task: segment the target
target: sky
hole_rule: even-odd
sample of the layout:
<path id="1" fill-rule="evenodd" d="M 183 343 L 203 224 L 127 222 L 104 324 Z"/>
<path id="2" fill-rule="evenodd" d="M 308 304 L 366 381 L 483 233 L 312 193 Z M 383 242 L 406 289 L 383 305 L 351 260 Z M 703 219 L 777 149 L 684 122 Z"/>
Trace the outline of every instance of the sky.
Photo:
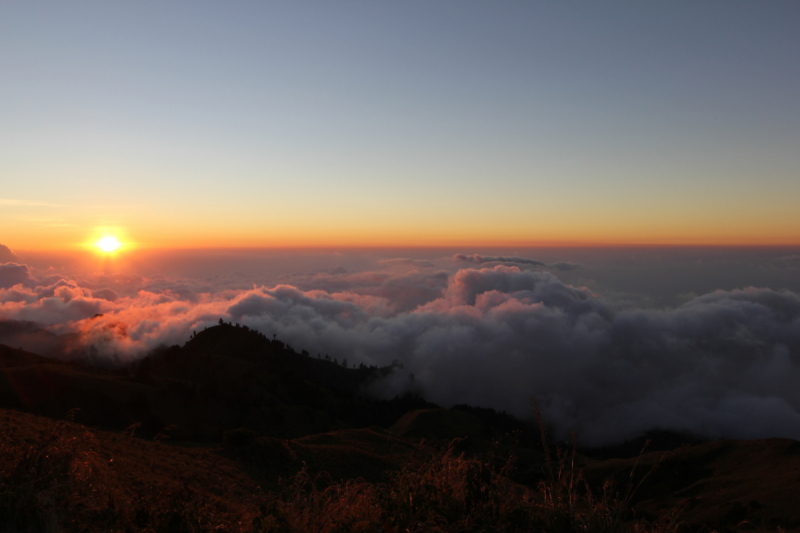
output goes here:
<path id="1" fill-rule="evenodd" d="M 795 2 L 302 2 L 34 2 L 0 2 L 0 343 L 62 358 L 88 357 L 106 367 L 136 362 L 156 347 L 187 342 L 191 334 L 224 319 L 349 364 L 404 365 L 367 392 L 384 397 L 413 391 L 445 407 L 467 402 L 531 419 L 533 395 L 559 438 L 576 429 L 583 444 L 611 444 L 658 428 L 717 438 L 800 437 L 800 139 L 800 5 Z M 114 238 L 120 247 L 106 252 L 96 244 Z"/>
<path id="2" fill-rule="evenodd" d="M 609 2 L 585 4 L 554 2 L 60 2 L 1 3 L 0 8 L 0 183 L 0 242 L 16 250 L 72 250 L 112 233 L 131 248 L 478 246 L 607 245 L 800 245 L 800 149 L 800 60 L 800 8 L 795 2 Z"/>

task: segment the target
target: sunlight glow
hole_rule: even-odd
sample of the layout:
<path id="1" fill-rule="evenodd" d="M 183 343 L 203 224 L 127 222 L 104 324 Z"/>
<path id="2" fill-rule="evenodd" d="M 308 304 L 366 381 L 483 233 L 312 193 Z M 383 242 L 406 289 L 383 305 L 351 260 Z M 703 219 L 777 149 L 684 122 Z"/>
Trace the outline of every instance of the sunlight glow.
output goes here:
<path id="1" fill-rule="evenodd" d="M 109 253 L 113 252 L 119 248 L 121 244 L 117 238 L 113 236 L 105 236 L 96 242 L 96 246 L 105 252 Z"/>

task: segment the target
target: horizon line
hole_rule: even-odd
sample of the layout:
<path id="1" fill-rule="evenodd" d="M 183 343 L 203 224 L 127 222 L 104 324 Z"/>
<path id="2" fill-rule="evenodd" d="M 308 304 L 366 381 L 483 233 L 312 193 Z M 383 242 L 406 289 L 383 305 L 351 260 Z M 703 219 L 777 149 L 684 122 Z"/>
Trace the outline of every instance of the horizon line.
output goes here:
<path id="1" fill-rule="evenodd" d="M 800 248 L 800 243 L 782 244 L 714 244 L 678 243 L 578 243 L 571 244 L 563 243 L 532 244 L 528 243 L 512 244 L 488 244 L 474 243 L 470 244 L 420 245 L 321 245 L 273 246 L 267 245 L 253 246 L 145 246 L 126 242 L 126 250 L 118 252 L 119 256 L 137 252 L 191 252 L 214 251 L 242 252 L 253 251 L 336 251 L 340 250 L 355 251 L 378 250 L 454 250 L 463 251 L 467 249 L 618 249 L 787 249 Z M 13 254 L 26 253 L 65 253 L 75 252 L 97 253 L 83 246 L 65 247 L 47 248 L 10 248 Z"/>

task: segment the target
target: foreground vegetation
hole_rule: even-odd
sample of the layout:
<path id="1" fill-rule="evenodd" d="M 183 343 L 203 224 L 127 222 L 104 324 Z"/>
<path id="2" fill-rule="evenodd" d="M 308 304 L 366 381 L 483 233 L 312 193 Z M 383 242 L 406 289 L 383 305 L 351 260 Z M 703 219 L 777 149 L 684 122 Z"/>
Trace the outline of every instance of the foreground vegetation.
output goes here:
<path id="1" fill-rule="evenodd" d="M 585 483 L 564 454 L 546 480 L 535 490 L 513 483 L 507 476 L 513 467 L 513 459 L 500 466 L 496 465 L 493 456 L 469 458 L 455 452 L 452 445 L 448 450 L 434 454 L 432 458 L 416 466 L 408 466 L 391 475 L 387 483 L 376 484 L 358 481 L 333 484 L 321 489 L 304 471 L 297 475 L 281 496 L 271 498 L 253 522 L 253 532 L 340 532 L 345 531 L 436 532 L 527 531 L 558 532 L 598 532 L 611 533 L 629 531 L 669 532 L 677 530 L 677 513 L 669 513 L 653 524 L 637 519 L 630 512 L 630 498 L 617 493 L 607 483 L 597 495 Z"/>
<path id="2" fill-rule="evenodd" d="M 0 532 L 69 532 L 152 531 L 160 532 L 243 531 L 242 520 L 251 520 L 256 501 L 238 501 L 234 498 L 219 497 L 192 489 L 181 479 L 165 481 L 155 476 L 147 486 L 132 486 L 126 483 L 124 471 L 101 455 L 97 440 L 92 433 L 74 424 L 52 422 L 49 433 L 41 438 L 20 441 L 5 434 L 0 435 Z"/>
<path id="3" fill-rule="evenodd" d="M 211 490 L 203 490 L 185 480 L 153 476 L 144 484 L 129 483 L 124 466 L 109 460 L 95 435 L 79 425 L 66 422 L 49 422 L 45 432 L 36 438 L 20 439 L 0 434 L 0 532 L 140 532 L 302 532 L 387 531 L 391 532 L 542 531 L 589 531 L 605 532 L 674 530 L 673 516 L 653 524 L 637 521 L 629 509 L 630 493 L 619 495 L 609 484 L 593 493 L 573 465 L 574 456 L 561 454 L 560 460 L 543 465 L 543 480 L 535 489 L 516 484 L 508 478 L 514 467 L 514 457 L 490 453 L 469 457 L 457 451 L 457 441 L 446 449 L 423 448 L 405 467 L 388 474 L 384 482 L 356 480 L 336 481 L 325 475 L 311 476 L 306 467 L 286 482 L 282 492 L 263 494 L 255 487 L 248 491 L 236 490 L 229 480 L 219 479 Z M 136 441 L 136 437 L 122 435 L 118 438 Z M 201 485 L 213 484 L 205 479 Z"/>

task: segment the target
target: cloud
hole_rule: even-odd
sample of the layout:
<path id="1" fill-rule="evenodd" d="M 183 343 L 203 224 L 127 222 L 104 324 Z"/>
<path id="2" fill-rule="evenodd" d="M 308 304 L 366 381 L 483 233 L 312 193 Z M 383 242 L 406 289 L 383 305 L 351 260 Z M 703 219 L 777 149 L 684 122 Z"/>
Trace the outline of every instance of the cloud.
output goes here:
<path id="1" fill-rule="evenodd" d="M 379 264 L 389 265 L 392 266 L 396 265 L 401 266 L 411 266 L 421 268 L 430 268 L 435 267 L 435 263 L 433 261 L 408 258 L 393 258 L 389 259 L 380 260 Z"/>
<path id="2" fill-rule="evenodd" d="M 477 254 L 470 256 L 462 254 L 455 254 L 453 257 L 454 260 L 460 262 L 468 262 L 480 265 L 486 263 L 502 263 L 519 264 L 554 268 L 560 271 L 564 271 L 573 270 L 580 267 L 576 263 L 558 262 L 552 264 L 548 264 L 541 261 L 527 258 L 511 256 L 511 257 L 498 256 L 494 257 L 490 256 L 481 256 Z"/>
<path id="3" fill-rule="evenodd" d="M 291 280 L 292 284 L 304 290 L 319 290 L 331 293 L 343 293 L 347 292 L 362 296 L 371 296 L 386 299 L 386 308 L 391 314 L 410 311 L 440 297 L 448 282 L 448 274 L 443 271 L 418 271 L 415 265 L 399 262 L 388 263 L 393 268 L 404 264 L 412 269 L 397 272 L 373 271 L 361 272 L 343 275 L 324 272 L 317 273 L 312 276 L 296 276 Z"/>
<path id="4" fill-rule="evenodd" d="M 0 244 L 0 263 L 16 262 L 18 259 L 17 257 L 7 246 Z"/>
<path id="5" fill-rule="evenodd" d="M 71 332 L 76 343 L 118 362 L 138 357 L 160 344 L 184 343 L 192 331 L 214 325 L 219 319 L 239 321 L 270 336 L 274 333 L 295 347 L 355 362 L 383 365 L 399 359 L 405 367 L 373 389 L 389 396 L 414 387 L 430 400 L 445 405 L 466 403 L 503 409 L 522 417 L 532 417 L 531 397 L 536 396 L 545 416 L 561 437 L 576 429 L 585 444 L 604 444 L 632 437 L 654 428 L 688 431 L 712 437 L 800 437 L 800 296 L 793 292 L 756 288 L 714 292 L 691 298 L 675 309 L 643 309 L 599 296 L 586 288 L 569 286 L 553 274 L 504 264 L 459 270 L 453 274 L 417 271 L 415 264 L 400 272 L 318 273 L 301 278 L 305 286 L 284 284 L 239 290 L 209 290 L 203 281 L 96 276 L 85 283 L 65 278 L 37 278 L 23 265 L 12 264 L 0 277 L 0 318 L 36 322 L 59 334 Z"/>
<path id="6" fill-rule="evenodd" d="M 547 264 L 541 261 L 518 257 L 486 257 L 476 254 L 469 256 L 462 254 L 455 254 L 453 257 L 456 261 L 469 262 L 477 264 L 481 264 L 491 262 L 514 263 L 521 264 L 525 264 L 537 266 L 547 266 Z"/>
<path id="7" fill-rule="evenodd" d="M 116 292 L 108 288 L 101 289 L 95 290 L 91 293 L 93 298 L 98 298 L 106 300 L 112 302 L 116 301 L 119 297 Z"/>
<path id="8" fill-rule="evenodd" d="M 574 270 L 580 268 L 580 264 L 565 262 L 562 261 L 554 263 L 550 266 L 560 271 L 569 271 Z"/>
<path id="9" fill-rule="evenodd" d="M 700 297 L 673 311 L 619 308 L 583 289 L 566 286 L 551 274 L 521 271 L 515 267 L 498 266 L 488 269 L 458 271 L 442 297 L 412 312 L 386 318 L 371 316 L 356 305 L 326 303 L 281 292 L 268 293 L 243 305 L 232 305 L 227 312 L 252 327 L 274 332 L 309 349 L 381 364 L 396 358 L 404 362 L 405 372 L 430 400 L 446 405 L 464 402 L 504 409 L 523 417 L 531 414 L 530 397 L 537 396 L 546 415 L 563 437 L 576 428 L 585 443 L 602 444 L 632 437 L 653 428 L 689 431 L 715 437 L 800 436 L 800 397 L 793 385 L 800 376 L 800 299 L 796 294 L 759 289 L 719 292 Z M 394 376 L 394 383 L 412 383 Z"/>
<path id="10" fill-rule="evenodd" d="M 27 265 L 23 265 L 14 263 L 7 263 L 3 264 L 0 264 L 0 289 L 7 289 L 19 284 L 25 285 L 30 283 L 33 281 L 30 275 Z"/>
<path id="11" fill-rule="evenodd" d="M 0 317 L 7 319 L 29 321 L 48 326 L 65 325 L 91 317 L 108 309 L 105 300 L 95 299 L 90 296 L 90 291 L 80 288 L 72 281 L 61 280 L 52 286 L 29 289 L 15 287 L 10 290 L 0 290 Z"/>

